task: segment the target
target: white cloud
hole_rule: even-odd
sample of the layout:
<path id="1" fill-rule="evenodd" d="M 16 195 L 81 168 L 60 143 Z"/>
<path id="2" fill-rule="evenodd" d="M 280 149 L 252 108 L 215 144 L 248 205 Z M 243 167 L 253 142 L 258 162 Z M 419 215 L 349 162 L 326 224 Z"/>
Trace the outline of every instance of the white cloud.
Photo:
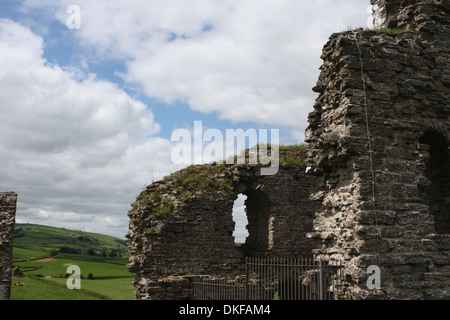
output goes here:
<path id="1" fill-rule="evenodd" d="M 144 104 L 132 98 L 112 83 L 89 76 L 78 82 L 75 75 L 63 70 L 58 66 L 49 64 L 42 58 L 43 44 L 42 38 L 34 34 L 28 29 L 12 21 L 3 19 L 0 23 L 0 51 L 2 66 L 0 73 L 0 111 L 2 115 L 0 121 L 0 189 L 17 191 L 19 195 L 19 213 L 21 217 L 35 222 L 47 220 L 53 225 L 70 221 L 94 226 L 99 217 L 108 217 L 109 221 L 121 220 L 121 237 L 125 234 L 128 221 L 127 213 L 134 198 L 145 185 L 151 182 L 150 169 L 157 171 L 155 175 L 163 175 L 174 169 L 170 165 L 170 142 L 155 136 L 161 128 Z M 103 222 L 94 227 L 108 233 L 108 223 Z"/>
<path id="2" fill-rule="evenodd" d="M 335 1 L 329 0 L 310 1 L 304 0 L 243 0 L 239 1 L 221 0 L 116 1 L 106 0 L 78 0 L 82 15 L 82 29 L 77 33 L 81 44 L 97 53 L 96 58 L 125 59 L 128 69 L 124 76 L 128 81 L 140 84 L 148 96 L 170 103 L 180 100 L 188 102 L 193 110 L 206 113 L 215 112 L 223 119 L 241 122 L 249 121 L 257 123 L 306 129 L 306 114 L 311 111 L 315 95 L 311 90 L 317 79 L 321 50 L 331 32 L 338 32 L 350 27 L 365 27 L 369 2 L 358 0 Z M 65 10 L 72 0 L 64 0 L 54 11 L 63 24 L 67 18 Z M 40 6 L 38 1 L 26 0 L 28 6 Z"/>
<path id="3" fill-rule="evenodd" d="M 101 60 L 120 60 L 125 62 L 126 70 L 120 74 L 130 84 L 137 83 L 149 97 L 167 102 L 184 101 L 194 110 L 206 113 L 216 112 L 222 119 L 291 128 L 291 136 L 302 139 L 315 96 L 311 89 L 315 84 L 319 71 L 321 50 L 331 33 L 366 25 L 368 1 L 354 0 L 276 0 L 167 0 L 163 1 L 151 0 L 76 0 L 81 9 L 82 30 L 67 30 L 67 35 L 79 40 L 77 58 L 82 57 L 80 66 L 62 67 L 50 64 L 43 57 L 45 44 L 42 38 L 17 23 L 0 19 L 0 113 L 0 189 L 19 191 L 19 217 L 30 222 L 46 221 L 51 225 L 73 225 L 122 236 L 126 231 L 128 205 L 145 185 L 174 170 L 170 158 L 171 142 L 157 137 L 160 127 L 144 104 L 136 100 L 112 83 L 84 73 L 90 63 Z M 73 0 L 22 0 L 22 10 L 33 18 L 21 20 L 52 42 L 50 19 L 57 18 L 65 27 L 67 6 L 74 4 Z"/>

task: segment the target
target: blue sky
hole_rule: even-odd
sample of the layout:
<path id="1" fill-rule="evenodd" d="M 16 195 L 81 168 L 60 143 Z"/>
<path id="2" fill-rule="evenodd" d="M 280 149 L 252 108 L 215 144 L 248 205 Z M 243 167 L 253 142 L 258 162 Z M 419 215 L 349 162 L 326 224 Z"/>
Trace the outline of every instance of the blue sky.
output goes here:
<path id="1" fill-rule="evenodd" d="M 220 129 L 279 129 L 281 144 L 303 143 L 308 113 L 313 110 L 315 95 L 312 91 L 319 73 L 321 50 L 331 33 L 367 26 L 369 0 L 316 1 L 296 0 L 273 1 L 269 0 L 189 0 L 146 1 L 140 0 L 58 0 L 1 0 L 0 5 L 0 60 L 3 65 L 0 72 L 0 190 L 19 192 L 18 222 L 40 223 L 122 236 L 126 235 L 128 222 L 127 212 L 136 195 L 148 184 L 178 169 L 171 161 L 171 134 L 175 128 L 191 128 L 195 121 L 202 121 L 204 127 Z M 81 30 L 72 30 L 67 27 L 67 7 L 77 4 L 81 13 Z"/>
<path id="2" fill-rule="evenodd" d="M 21 1 L 6 0 L 0 3 L 0 17 L 16 21 L 29 28 L 37 34 L 43 37 L 45 45 L 43 55 L 47 62 L 64 67 L 79 68 L 85 72 L 95 74 L 98 78 L 106 80 L 116 84 L 130 95 L 146 104 L 161 124 L 160 137 L 170 140 L 173 129 L 180 127 L 190 127 L 195 121 L 202 120 L 205 126 L 219 129 L 224 131 L 228 128 L 241 128 L 245 130 L 252 128 L 274 128 L 285 131 L 290 129 L 277 126 L 248 121 L 231 121 L 227 119 L 220 119 L 215 112 L 200 112 L 191 109 L 187 101 L 177 101 L 169 103 L 162 102 L 151 96 L 146 95 L 138 83 L 128 83 L 119 75 L 127 72 L 126 61 L 121 59 L 103 59 L 95 56 L 91 61 L 82 61 L 85 56 L 91 54 L 92 48 L 80 46 L 77 35 L 77 31 L 69 30 L 65 24 L 58 20 L 46 6 L 41 7 L 37 6 L 21 6 Z M 301 139 L 291 137 L 287 134 L 283 136 L 286 144 L 298 143 Z M 186 39 L 185 36 L 172 33 L 166 41 L 171 42 L 177 39 Z M 202 32 L 207 32 L 213 29 L 213 25 L 205 22 Z"/>

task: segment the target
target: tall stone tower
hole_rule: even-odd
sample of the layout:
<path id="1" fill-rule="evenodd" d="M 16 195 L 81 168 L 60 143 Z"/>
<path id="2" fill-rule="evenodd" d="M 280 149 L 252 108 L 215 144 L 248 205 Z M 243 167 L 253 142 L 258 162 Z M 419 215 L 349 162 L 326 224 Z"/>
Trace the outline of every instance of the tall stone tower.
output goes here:
<path id="1" fill-rule="evenodd" d="M 445 14 L 448 9 L 448 1 L 444 0 L 370 0 L 371 4 L 373 5 L 374 19 L 374 23 L 378 28 L 403 29 L 426 29 L 430 32 L 436 32 L 446 24 L 442 18 L 445 18 Z"/>
<path id="2" fill-rule="evenodd" d="M 450 0 L 371 0 L 374 10 L 375 24 L 382 29 L 378 31 L 356 30 L 333 35 L 323 49 L 321 73 L 314 90 L 319 94 L 309 120 L 306 136 L 310 144 L 309 157 L 310 172 L 320 178 L 320 192 L 312 196 L 323 205 L 315 220 L 315 231 L 309 235 L 317 241 L 315 254 L 331 261 L 338 260 L 346 265 L 346 299 L 450 299 L 450 157 L 449 153 L 450 121 Z M 379 267 L 380 275 L 371 273 L 371 266 Z"/>

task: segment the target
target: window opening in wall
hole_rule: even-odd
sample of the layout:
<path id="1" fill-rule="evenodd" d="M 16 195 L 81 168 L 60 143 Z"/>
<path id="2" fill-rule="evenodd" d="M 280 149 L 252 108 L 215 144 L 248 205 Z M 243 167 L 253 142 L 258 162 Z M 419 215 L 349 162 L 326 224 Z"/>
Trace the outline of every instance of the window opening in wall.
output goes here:
<path id="1" fill-rule="evenodd" d="M 422 138 L 420 142 L 429 146 L 429 157 L 426 164 L 425 176 L 430 180 L 431 184 L 422 189 L 424 200 L 425 198 L 429 206 L 430 213 L 433 214 L 435 222 L 435 232 L 441 234 L 450 234 L 450 173 L 449 152 L 447 139 L 445 137 L 442 133 L 435 131 L 428 131 Z"/>
<path id="2" fill-rule="evenodd" d="M 249 234 L 247 229 L 248 221 L 245 204 L 246 199 L 247 201 L 247 196 L 240 194 L 234 204 L 233 209 L 233 221 L 235 222 L 235 226 L 233 234 L 234 240 L 236 246 L 241 246 L 245 243 L 247 238 Z"/>

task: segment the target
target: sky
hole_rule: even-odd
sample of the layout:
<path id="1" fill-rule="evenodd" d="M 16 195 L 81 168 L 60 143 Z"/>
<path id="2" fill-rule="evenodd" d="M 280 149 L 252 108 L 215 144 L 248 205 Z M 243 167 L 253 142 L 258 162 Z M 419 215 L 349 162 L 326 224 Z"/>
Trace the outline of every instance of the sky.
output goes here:
<path id="1" fill-rule="evenodd" d="M 312 90 L 319 75 L 321 50 L 331 34 L 361 27 L 367 28 L 369 1 L 363 0 L 187 0 L 0 0 L 0 191 L 16 191 L 19 195 L 16 222 L 41 224 L 112 235 L 124 238 L 128 230 L 128 212 L 137 195 L 148 185 L 181 168 L 171 160 L 171 151 L 174 145 L 170 137 L 176 128 L 192 129 L 195 121 L 202 121 L 204 128 L 227 129 L 278 129 L 281 144 L 303 143 L 308 113 L 312 112 L 316 95 Z M 241 199 L 237 206 L 244 206 Z"/>

